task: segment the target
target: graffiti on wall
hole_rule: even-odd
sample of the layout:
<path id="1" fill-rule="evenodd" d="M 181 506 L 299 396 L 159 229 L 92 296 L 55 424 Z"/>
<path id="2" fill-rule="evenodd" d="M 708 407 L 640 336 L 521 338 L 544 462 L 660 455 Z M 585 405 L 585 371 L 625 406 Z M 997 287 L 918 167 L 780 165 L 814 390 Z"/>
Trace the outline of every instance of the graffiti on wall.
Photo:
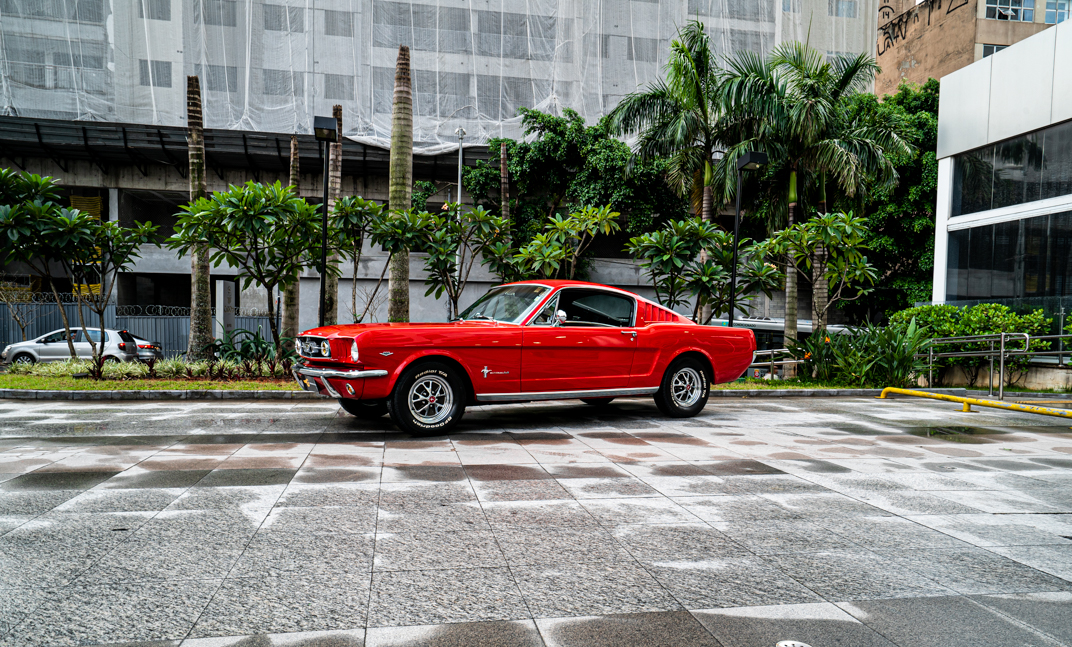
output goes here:
<path id="1" fill-rule="evenodd" d="M 944 6 L 944 14 L 949 14 L 968 5 L 970 0 L 925 0 L 900 14 L 896 14 L 890 0 L 882 0 L 879 12 L 879 20 L 877 54 L 881 56 L 885 52 L 907 37 L 908 26 L 920 23 L 923 19 L 924 11 L 926 15 L 926 25 L 930 27 L 934 15 L 941 15 Z"/>

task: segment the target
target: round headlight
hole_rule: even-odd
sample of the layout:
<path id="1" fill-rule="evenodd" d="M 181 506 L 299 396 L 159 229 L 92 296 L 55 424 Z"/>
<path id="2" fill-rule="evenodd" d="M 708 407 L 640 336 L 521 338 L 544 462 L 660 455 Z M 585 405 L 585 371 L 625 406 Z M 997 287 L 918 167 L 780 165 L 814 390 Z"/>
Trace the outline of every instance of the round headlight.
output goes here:
<path id="1" fill-rule="evenodd" d="M 351 347 L 350 354 L 352 362 L 356 363 L 359 362 L 359 351 L 358 346 L 356 340 L 354 340 Z"/>
<path id="2" fill-rule="evenodd" d="M 330 357 L 331 353 L 330 343 L 326 339 L 320 343 L 320 352 L 323 357 Z"/>

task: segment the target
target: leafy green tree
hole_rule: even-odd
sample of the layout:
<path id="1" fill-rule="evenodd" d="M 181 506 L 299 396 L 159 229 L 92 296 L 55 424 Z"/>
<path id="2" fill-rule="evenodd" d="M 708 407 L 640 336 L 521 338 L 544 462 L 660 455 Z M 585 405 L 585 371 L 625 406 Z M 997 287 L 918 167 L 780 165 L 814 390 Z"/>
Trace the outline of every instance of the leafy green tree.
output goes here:
<path id="1" fill-rule="evenodd" d="M 547 278 L 559 277 L 572 280 L 578 275 L 584 254 L 598 235 L 607 235 L 619 231 L 620 227 L 616 221 L 621 214 L 611 210 L 610 204 L 600 208 L 586 206 L 566 217 L 557 214 L 551 217 L 545 225 L 543 233 L 537 235 L 517 252 L 514 258 L 522 273 L 538 273 Z"/>
<path id="2" fill-rule="evenodd" d="M 906 308 L 917 302 L 930 300 L 933 274 L 934 208 L 937 198 L 937 167 L 936 150 L 939 83 L 932 78 L 920 87 L 902 84 L 896 93 L 885 97 L 880 103 L 874 95 L 863 93 L 854 95 L 848 107 L 853 119 L 862 118 L 875 121 L 902 120 L 908 129 L 904 137 L 915 146 L 908 153 L 891 151 L 888 155 L 900 179 L 895 186 L 878 185 L 862 200 L 840 199 L 838 203 L 842 209 L 852 209 L 864 217 L 869 232 L 866 238 L 870 258 L 881 274 L 872 293 L 849 305 L 848 309 L 855 317 L 875 319 Z"/>
<path id="3" fill-rule="evenodd" d="M 350 310 L 354 323 L 360 323 L 364 318 L 373 299 L 369 299 L 365 312 L 359 316 L 357 310 L 357 275 L 365 241 L 374 225 L 384 216 L 384 209 L 382 204 L 356 196 L 341 197 L 335 202 L 329 223 L 329 234 L 337 253 L 349 256 L 353 265 L 351 285 L 351 297 Z M 381 278 L 376 287 L 377 292 L 383 276 L 381 273 Z M 385 265 L 384 273 L 390 264 Z"/>
<path id="4" fill-rule="evenodd" d="M 730 286 L 733 248 L 733 235 L 699 218 L 667 222 L 662 229 L 632 238 L 626 248 L 639 262 L 650 278 L 660 304 L 673 308 L 694 301 L 694 316 L 698 321 L 704 309 L 711 312 L 702 323 L 707 324 L 711 317 L 718 317 L 728 313 L 732 307 L 740 311 L 752 297 L 751 293 L 761 291 L 770 296 L 772 290 L 781 286 L 782 275 L 776 267 L 763 261 L 767 253 L 765 244 L 756 244 L 747 238 L 739 240 L 738 279 L 735 290 Z"/>
<path id="5" fill-rule="evenodd" d="M 908 154 L 913 150 L 905 136 L 907 128 L 899 114 L 862 114 L 851 111 L 852 97 L 866 90 L 879 69 L 872 57 L 864 54 L 854 57 L 827 57 L 804 43 L 788 42 L 775 47 L 767 58 L 745 51 L 729 60 L 720 81 L 720 104 L 726 115 L 723 139 L 733 143 L 715 171 L 715 182 L 726 199 L 736 193 L 736 161 L 744 151 L 762 149 L 770 156 L 765 173 L 750 182 L 749 195 L 755 196 L 753 212 L 765 219 L 771 231 L 800 221 L 802 213 L 825 212 L 832 193 L 851 198 L 867 195 L 878 188 L 894 186 L 898 177 L 890 156 Z M 797 299 L 796 272 L 786 272 L 786 339 L 796 339 Z M 814 276 L 813 286 L 821 293 L 830 289 L 824 287 L 825 275 Z"/>
<path id="6" fill-rule="evenodd" d="M 64 210 L 53 219 L 48 232 L 50 238 L 67 251 L 62 258 L 62 265 L 75 288 L 74 292 L 78 305 L 79 324 L 90 344 L 93 361 L 92 376 L 100 380 L 103 344 L 100 348 L 88 332 L 82 306 L 88 307 L 98 318 L 100 331 L 105 329 L 105 311 L 111 303 L 118 272 L 131 270 L 135 261 L 140 257 L 139 248 L 146 244 L 159 245 L 153 237 L 159 227 L 146 223 L 135 223 L 133 227 L 124 227 L 116 222 L 104 221 L 78 210 Z M 82 285 L 99 284 L 99 290 L 83 290 Z"/>
<path id="7" fill-rule="evenodd" d="M 216 192 L 209 198 L 202 198 L 182 207 L 177 216 L 174 235 L 166 241 L 168 247 L 183 255 L 200 245 L 207 244 L 212 250 L 210 260 L 214 268 L 225 262 L 235 268 L 244 290 L 255 283 L 266 289 L 270 328 L 278 354 L 282 355 L 280 331 L 276 320 L 274 292 L 298 279 L 310 241 L 321 239 L 320 219 L 316 208 L 294 194 L 291 187 L 283 187 L 279 181 L 270 185 L 249 182 L 241 186 L 230 186 L 227 192 Z M 329 264 L 327 271 L 332 271 L 333 265 Z"/>
<path id="8" fill-rule="evenodd" d="M 52 266 L 59 263 L 72 252 L 51 235 L 56 219 L 69 212 L 58 204 L 60 189 L 52 178 L 16 172 L 9 169 L 0 169 L 0 264 L 6 265 L 15 262 L 20 262 L 28 266 L 31 272 L 43 284 L 47 284 L 52 292 L 65 329 L 70 356 L 76 357 L 69 320 L 52 276 Z"/>
<path id="9" fill-rule="evenodd" d="M 499 156 L 505 143 L 511 190 L 512 237 L 517 247 L 522 247 L 542 230 L 547 219 L 559 215 L 565 216 L 586 206 L 607 205 L 622 214 L 623 229 L 638 235 L 664 219 L 686 217 L 686 205 L 665 182 L 667 163 L 665 159 L 634 160 L 630 148 L 611 133 L 606 118 L 589 127 L 575 111 L 566 109 L 561 117 L 522 107 L 520 111 L 524 136 L 522 141 L 491 139 L 489 149 L 496 157 L 465 168 L 464 185 L 476 202 L 491 211 L 501 212 L 500 200 L 502 181 Z"/>
<path id="10" fill-rule="evenodd" d="M 855 217 L 850 213 L 827 213 L 814 216 L 805 222 L 787 227 L 772 237 L 770 251 L 777 255 L 782 254 L 788 259 L 787 272 L 798 271 L 813 284 L 813 330 L 817 331 L 826 327 L 829 309 L 839 301 L 852 301 L 869 293 L 878 276 L 878 272 L 869 262 L 864 253 L 867 249 L 865 239 L 867 231 L 862 218 Z"/>
<path id="11" fill-rule="evenodd" d="M 670 45 L 670 54 L 664 69 L 664 77 L 623 99 L 608 116 L 609 130 L 616 135 L 636 134 L 638 138 L 635 149 L 640 160 L 668 159 L 668 181 L 680 196 L 692 196 L 692 202 L 704 221 L 712 220 L 714 212 L 712 154 L 722 146 L 720 118 L 722 114 L 719 104 L 720 72 L 709 38 L 701 22 L 694 20 L 687 23 Z"/>

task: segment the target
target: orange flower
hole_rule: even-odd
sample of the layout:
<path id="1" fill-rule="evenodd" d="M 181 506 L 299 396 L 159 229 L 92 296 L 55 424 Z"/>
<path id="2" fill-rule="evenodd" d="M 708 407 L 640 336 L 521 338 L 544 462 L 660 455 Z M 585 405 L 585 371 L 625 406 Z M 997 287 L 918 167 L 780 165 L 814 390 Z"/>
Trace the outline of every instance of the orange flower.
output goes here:
<path id="1" fill-rule="evenodd" d="M 806 352 L 804 356 L 804 359 L 809 359 L 811 358 L 811 354 L 810 352 Z"/>
<path id="2" fill-rule="evenodd" d="M 825 343 L 830 343 L 831 339 L 827 336 L 826 338 L 825 336 Z"/>

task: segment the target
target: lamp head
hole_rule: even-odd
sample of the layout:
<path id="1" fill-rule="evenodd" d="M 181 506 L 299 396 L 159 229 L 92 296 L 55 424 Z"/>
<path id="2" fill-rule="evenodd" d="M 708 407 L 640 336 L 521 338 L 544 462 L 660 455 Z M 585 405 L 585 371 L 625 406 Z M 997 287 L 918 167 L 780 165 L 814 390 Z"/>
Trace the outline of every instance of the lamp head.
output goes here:
<path id="1" fill-rule="evenodd" d="M 316 140 L 323 141 L 333 142 L 337 141 L 336 119 L 332 117 L 328 117 L 314 116 L 313 129 Z"/>
<path id="2" fill-rule="evenodd" d="M 737 159 L 737 167 L 738 171 L 747 170 L 756 170 L 766 165 L 768 161 L 768 157 L 765 152 L 757 151 L 747 151 Z"/>

